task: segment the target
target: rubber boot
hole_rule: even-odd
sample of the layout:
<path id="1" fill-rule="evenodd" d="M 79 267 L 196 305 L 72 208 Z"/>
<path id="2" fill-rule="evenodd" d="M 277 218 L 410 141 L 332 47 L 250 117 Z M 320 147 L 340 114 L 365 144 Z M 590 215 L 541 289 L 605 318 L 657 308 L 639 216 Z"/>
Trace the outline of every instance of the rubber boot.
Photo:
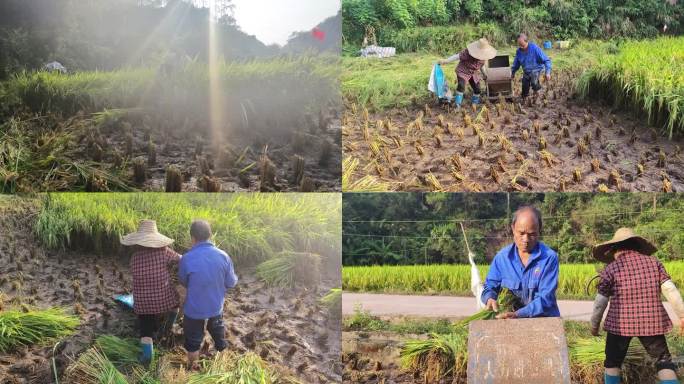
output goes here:
<path id="1" fill-rule="evenodd" d="M 153 343 L 152 338 L 148 337 L 142 337 L 141 340 L 141 344 L 142 352 L 139 357 L 139 361 L 144 364 L 148 364 L 151 362 L 153 354 Z"/>
<path id="2" fill-rule="evenodd" d="M 473 94 L 471 100 L 472 104 L 476 105 L 480 104 L 480 95 Z"/>
<path id="3" fill-rule="evenodd" d="M 454 103 L 456 107 L 460 108 L 461 104 L 462 103 L 464 94 L 460 92 L 456 92 L 455 96 L 454 97 Z"/>
<path id="4" fill-rule="evenodd" d="M 662 369 L 657 372 L 658 382 L 658 383 L 663 384 L 678 384 L 680 383 L 678 379 L 677 380 L 677 375 L 675 371 L 672 369 Z"/>
<path id="5" fill-rule="evenodd" d="M 604 383 L 607 384 L 621 384 L 621 377 L 619 376 L 608 375 L 606 372 L 604 375 Z"/>

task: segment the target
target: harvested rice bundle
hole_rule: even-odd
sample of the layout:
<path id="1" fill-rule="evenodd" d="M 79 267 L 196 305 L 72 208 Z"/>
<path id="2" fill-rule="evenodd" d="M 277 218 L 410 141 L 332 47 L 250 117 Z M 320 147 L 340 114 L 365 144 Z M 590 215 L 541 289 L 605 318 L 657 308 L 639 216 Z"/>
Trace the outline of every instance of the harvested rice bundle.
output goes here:
<path id="1" fill-rule="evenodd" d="M 334 318 L 340 318 L 342 313 L 342 288 L 333 288 L 323 297 L 319 301 L 322 305 L 328 309 L 330 315 Z"/>
<path id="2" fill-rule="evenodd" d="M 514 310 L 514 305 L 518 300 L 516 296 L 510 292 L 507 288 L 503 288 L 498 296 L 497 301 L 499 308 L 499 312 L 488 309 L 484 309 L 469 317 L 454 324 L 454 328 L 467 328 L 472 321 L 481 320 L 490 320 L 495 318 L 498 313 L 510 312 Z"/>
<path id="3" fill-rule="evenodd" d="M 121 338 L 111 335 L 103 335 L 96 338 L 95 345 L 106 357 L 110 361 L 117 367 L 128 366 L 139 365 L 138 356 L 141 351 L 139 341 L 134 338 Z"/>
<path id="4" fill-rule="evenodd" d="M 188 384 L 235 384 L 240 383 L 279 384 L 291 384 L 300 383 L 295 379 L 287 376 L 278 372 L 272 367 L 258 356 L 252 352 L 241 355 L 231 351 L 217 354 L 213 359 L 205 364 L 201 372 L 192 374 L 188 379 Z"/>
<path id="5" fill-rule="evenodd" d="M 257 276 L 271 286 L 288 287 L 292 287 L 299 283 L 307 285 L 314 285 L 320 280 L 320 267 L 321 257 L 317 254 L 302 252 L 283 251 L 273 258 L 262 263 L 257 266 Z"/>
<path id="6" fill-rule="evenodd" d="M 400 352 L 401 362 L 404 369 L 419 372 L 423 372 L 425 376 L 425 382 L 433 383 L 437 382 L 445 376 L 451 373 L 463 373 L 466 371 L 467 357 L 467 333 L 463 330 L 457 330 L 456 332 L 442 335 L 434 333 L 430 334 L 430 338 L 426 340 L 410 340 L 405 343 Z"/>
<path id="7" fill-rule="evenodd" d="M 116 368 L 112 362 L 96 347 L 92 347 L 79 356 L 77 360 L 66 369 L 66 382 L 73 384 L 128 384 L 127 378 L 120 372 Z"/>
<path id="8" fill-rule="evenodd" d="M 25 312 L 17 310 L 11 310 L 0 313 L 0 352 L 6 353 L 20 346 L 27 346 L 35 344 L 44 344 L 53 340 L 70 335 L 79 326 L 80 322 L 78 318 L 72 315 L 67 314 L 65 309 L 56 307 L 45 310 L 30 310 Z"/>

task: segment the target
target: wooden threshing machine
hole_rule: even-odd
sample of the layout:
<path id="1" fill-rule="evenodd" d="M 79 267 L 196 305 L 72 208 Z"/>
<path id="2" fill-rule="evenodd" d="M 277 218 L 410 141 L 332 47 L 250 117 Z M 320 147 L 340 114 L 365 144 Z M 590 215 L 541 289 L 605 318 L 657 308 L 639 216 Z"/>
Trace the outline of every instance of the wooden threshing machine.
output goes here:
<path id="1" fill-rule="evenodd" d="M 513 97 L 512 77 L 510 65 L 510 59 L 508 55 L 497 55 L 492 59 L 488 60 L 486 70 L 487 78 L 486 82 L 487 92 L 487 98 L 491 101 L 498 99 L 500 95 L 507 99 L 512 99 Z"/>

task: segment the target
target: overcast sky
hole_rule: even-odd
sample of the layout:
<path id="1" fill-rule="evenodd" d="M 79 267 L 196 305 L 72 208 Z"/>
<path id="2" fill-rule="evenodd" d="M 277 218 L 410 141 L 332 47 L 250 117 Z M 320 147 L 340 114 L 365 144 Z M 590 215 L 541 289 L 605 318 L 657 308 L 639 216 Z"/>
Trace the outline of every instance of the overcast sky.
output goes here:
<path id="1" fill-rule="evenodd" d="M 254 35 L 258 39 L 267 45 L 275 43 L 283 46 L 292 32 L 310 30 L 328 17 L 335 15 L 340 9 L 340 0 L 232 0 L 235 6 L 234 15 L 241 30 L 250 35 Z"/>

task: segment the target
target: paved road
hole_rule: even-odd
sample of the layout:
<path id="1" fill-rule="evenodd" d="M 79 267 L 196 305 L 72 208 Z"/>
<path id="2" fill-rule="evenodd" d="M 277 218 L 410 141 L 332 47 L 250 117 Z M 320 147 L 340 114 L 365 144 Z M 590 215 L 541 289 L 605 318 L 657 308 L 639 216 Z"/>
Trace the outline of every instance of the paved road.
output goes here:
<path id="1" fill-rule="evenodd" d="M 436 296 L 399 295 L 356 293 L 343 293 L 343 315 L 353 314 L 356 306 L 361 305 L 363 309 L 377 316 L 402 316 L 425 317 L 442 317 L 447 318 L 466 317 L 477 312 L 475 299 L 471 297 Z M 589 301 L 565 300 L 558 301 L 561 315 L 564 319 L 573 320 L 589 321 L 591 315 L 593 302 Z M 668 302 L 664 304 L 674 324 L 680 324 Z"/>

